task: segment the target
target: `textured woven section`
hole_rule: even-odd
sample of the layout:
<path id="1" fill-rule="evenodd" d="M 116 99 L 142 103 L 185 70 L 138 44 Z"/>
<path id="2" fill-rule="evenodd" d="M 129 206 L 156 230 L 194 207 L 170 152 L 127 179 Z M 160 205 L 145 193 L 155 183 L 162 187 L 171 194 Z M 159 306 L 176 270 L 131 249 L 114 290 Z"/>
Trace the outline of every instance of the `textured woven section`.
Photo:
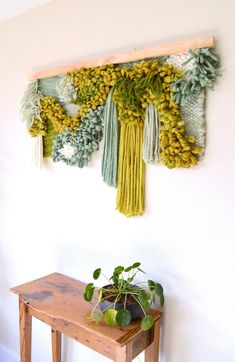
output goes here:
<path id="1" fill-rule="evenodd" d="M 95 110 L 90 109 L 89 113 L 81 119 L 85 122 L 74 131 L 76 132 L 72 132 L 68 129 L 64 132 L 58 134 L 53 144 L 53 149 L 52 153 L 53 161 L 56 162 L 60 161 L 64 162 L 68 165 L 73 166 L 83 167 L 88 165 L 88 163 L 91 159 L 93 152 L 99 149 L 99 142 L 101 141 L 103 134 L 103 106 L 100 106 Z"/>
<path id="2" fill-rule="evenodd" d="M 190 57 L 190 54 L 188 53 L 184 53 L 180 54 L 174 55 L 169 56 L 167 60 L 166 59 L 166 63 L 171 64 L 173 64 L 176 68 L 181 69 L 185 71 L 192 69 L 195 67 L 195 63 L 194 60 L 191 61 L 184 65 L 184 63 L 188 61 Z"/>
<path id="3" fill-rule="evenodd" d="M 78 112 L 79 106 L 72 103 L 69 103 L 61 102 L 60 88 L 58 85 L 59 81 L 61 81 L 61 77 L 49 77 L 51 78 L 46 78 L 39 81 L 39 87 L 40 91 L 43 95 L 44 96 L 51 96 L 55 98 L 61 105 L 65 109 L 68 114 L 72 116 Z M 47 130 L 46 134 L 43 138 L 43 156 L 46 157 L 50 157 L 52 154 L 52 148 L 53 142 L 57 135 L 58 134 L 54 129 L 51 123 L 48 120 L 47 125 Z"/>
<path id="4" fill-rule="evenodd" d="M 182 106 L 180 107 L 182 120 L 186 121 L 185 122 L 186 130 L 188 134 L 193 135 L 196 137 L 196 144 L 201 147 L 204 151 L 205 145 L 206 128 L 204 115 L 205 101 L 205 90 L 203 90 L 200 94 L 199 96 L 196 96 L 191 100 L 187 102 Z"/>
<path id="5" fill-rule="evenodd" d="M 58 77 L 52 77 L 43 79 L 39 81 L 39 88 L 43 95 L 46 96 L 51 96 L 55 98 L 66 111 L 68 115 L 72 116 L 76 114 L 81 106 L 75 104 L 71 102 L 62 102 L 60 99 L 64 97 L 60 94 L 60 85 L 61 77 L 57 76 Z"/>
<path id="6" fill-rule="evenodd" d="M 181 117 L 185 124 L 187 134 L 196 136 L 196 145 L 201 146 L 203 151 L 199 159 L 201 159 L 204 153 L 205 145 L 206 128 L 204 115 L 205 101 L 205 90 L 203 90 L 198 97 L 198 94 L 190 100 L 186 102 L 180 106 Z M 189 53 L 184 54 L 172 55 L 167 59 L 167 63 L 173 64 L 176 68 L 184 70 L 184 71 L 192 69 L 196 66 L 195 65 L 194 59 L 185 65 L 184 64 L 190 57 Z"/>
<path id="7" fill-rule="evenodd" d="M 52 154 L 52 148 L 53 142 L 57 135 L 58 134 L 54 129 L 51 122 L 49 120 L 47 123 L 47 131 L 45 136 L 43 136 L 43 157 L 50 157 Z"/>

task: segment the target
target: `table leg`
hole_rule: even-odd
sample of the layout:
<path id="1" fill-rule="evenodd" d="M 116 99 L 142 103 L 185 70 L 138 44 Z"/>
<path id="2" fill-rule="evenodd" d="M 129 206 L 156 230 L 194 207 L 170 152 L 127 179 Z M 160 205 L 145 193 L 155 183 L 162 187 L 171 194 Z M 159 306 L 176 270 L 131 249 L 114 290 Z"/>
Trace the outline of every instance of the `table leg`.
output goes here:
<path id="1" fill-rule="evenodd" d="M 52 328 L 51 330 L 52 342 L 52 361 L 55 362 L 61 362 L 61 332 L 58 331 Z"/>
<path id="2" fill-rule="evenodd" d="M 153 337 L 152 338 L 152 342 L 150 346 L 146 348 L 145 353 L 145 362 L 158 362 L 159 360 L 159 346 L 160 328 L 160 320 L 161 319 L 157 320 L 152 328 Z"/>
<path id="3" fill-rule="evenodd" d="M 29 314 L 27 304 L 25 304 L 23 300 L 19 299 L 19 314 L 20 334 L 20 348 L 21 362 L 31 362 L 31 344 L 32 324 L 32 316 Z"/>
<path id="4" fill-rule="evenodd" d="M 131 362 L 132 360 L 132 343 L 130 343 L 121 347 L 116 347 L 116 358 L 115 362 Z"/>

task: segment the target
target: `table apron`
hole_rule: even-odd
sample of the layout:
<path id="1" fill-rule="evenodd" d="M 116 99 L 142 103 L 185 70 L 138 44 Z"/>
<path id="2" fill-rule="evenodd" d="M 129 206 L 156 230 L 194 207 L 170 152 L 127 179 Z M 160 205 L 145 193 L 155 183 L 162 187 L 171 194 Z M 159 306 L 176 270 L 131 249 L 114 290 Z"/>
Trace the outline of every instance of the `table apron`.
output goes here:
<path id="1" fill-rule="evenodd" d="M 109 358 L 115 361 L 116 348 L 117 344 L 98 336 L 94 333 L 74 324 L 71 322 L 61 319 L 57 317 L 52 317 L 41 312 L 30 308 L 30 305 L 28 305 L 28 312 L 31 316 L 36 318 L 40 320 L 48 325 L 52 328 L 73 339 L 79 342 Z"/>

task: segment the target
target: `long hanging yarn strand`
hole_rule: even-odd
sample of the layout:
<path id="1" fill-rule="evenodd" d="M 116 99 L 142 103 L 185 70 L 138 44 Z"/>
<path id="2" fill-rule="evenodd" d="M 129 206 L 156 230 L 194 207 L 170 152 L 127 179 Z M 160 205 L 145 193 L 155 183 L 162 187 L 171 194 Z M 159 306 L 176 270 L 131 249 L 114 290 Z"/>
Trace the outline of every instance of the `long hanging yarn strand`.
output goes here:
<path id="1" fill-rule="evenodd" d="M 148 106 L 146 110 L 146 114 L 144 130 L 143 155 L 142 154 L 143 159 L 146 164 L 151 164 L 155 163 L 159 161 L 159 124 L 158 113 L 155 109 L 153 105 L 152 104 Z"/>
<path id="2" fill-rule="evenodd" d="M 34 152 L 32 160 L 32 164 L 36 167 L 40 169 L 42 168 L 43 158 L 43 136 L 41 135 L 39 135 L 35 137 L 35 141 Z"/>
<path id="3" fill-rule="evenodd" d="M 118 183 L 116 205 L 117 210 L 127 216 L 143 215 L 144 210 L 144 186 L 145 166 L 142 157 L 143 131 L 143 125 L 129 125 L 122 121 L 121 127 L 119 149 L 118 178 Z"/>
<path id="4" fill-rule="evenodd" d="M 104 118 L 104 145 L 102 163 L 102 174 L 104 182 L 113 187 L 117 188 L 117 176 L 118 154 L 118 147 L 119 127 L 117 113 L 117 109 L 115 104 L 112 99 L 113 91 L 113 87 L 108 96 L 105 107 Z"/>
<path id="5" fill-rule="evenodd" d="M 42 92 L 39 89 L 39 84 L 38 80 L 30 82 L 23 96 L 21 103 L 21 116 L 22 120 L 26 122 L 26 126 L 29 131 L 33 123 L 35 116 L 40 122 L 44 123 L 43 122 L 40 115 L 41 110 L 41 106 L 40 101 L 43 96 Z M 35 137 L 34 152 L 33 151 L 32 163 L 35 167 L 40 168 L 42 167 L 43 157 L 43 139 L 41 134 Z"/>
<path id="6" fill-rule="evenodd" d="M 38 80 L 34 80 L 36 81 L 31 81 L 28 85 L 27 89 L 26 89 L 21 102 L 21 116 L 22 120 L 26 122 L 27 129 L 31 129 L 30 128 L 34 120 L 34 117 L 37 116 L 38 120 L 42 122 L 42 120 L 40 116 L 41 109 L 40 100 L 43 95 L 39 89 L 39 84 Z"/>

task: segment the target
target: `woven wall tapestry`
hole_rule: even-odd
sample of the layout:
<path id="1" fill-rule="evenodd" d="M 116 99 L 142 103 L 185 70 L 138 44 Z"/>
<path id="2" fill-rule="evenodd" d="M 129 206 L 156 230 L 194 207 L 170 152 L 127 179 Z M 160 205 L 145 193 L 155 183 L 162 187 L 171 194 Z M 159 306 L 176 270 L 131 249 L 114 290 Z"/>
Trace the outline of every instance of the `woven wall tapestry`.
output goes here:
<path id="1" fill-rule="evenodd" d="M 200 48 L 186 53 L 141 60 L 120 64 L 111 64 L 94 67 L 77 69 L 66 74 L 35 80 L 30 82 L 22 100 L 21 111 L 22 118 L 26 123 L 30 135 L 36 139 L 36 158 L 39 162 L 42 157 L 51 157 L 54 162 L 63 162 L 69 166 L 76 166 L 82 168 L 88 165 L 94 152 L 98 149 L 103 137 L 103 151 L 101 171 L 104 182 L 113 187 L 117 188 L 116 209 L 127 216 L 141 215 L 144 211 L 145 177 L 145 165 L 161 163 L 169 168 L 188 168 L 196 165 L 203 156 L 205 147 L 205 127 L 204 110 L 206 89 L 212 89 L 215 81 L 220 72 L 219 57 L 213 48 Z"/>

